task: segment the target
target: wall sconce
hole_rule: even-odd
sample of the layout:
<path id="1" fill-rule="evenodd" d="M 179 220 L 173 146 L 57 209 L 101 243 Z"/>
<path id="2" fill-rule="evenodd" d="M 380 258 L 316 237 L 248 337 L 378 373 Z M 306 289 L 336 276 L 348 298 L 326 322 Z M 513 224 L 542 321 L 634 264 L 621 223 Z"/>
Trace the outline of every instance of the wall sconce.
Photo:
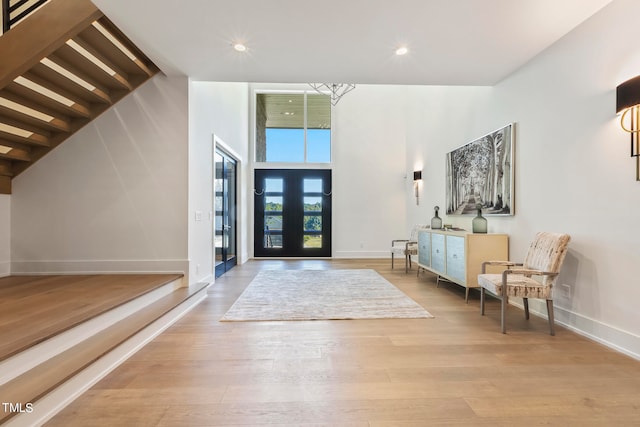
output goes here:
<path id="1" fill-rule="evenodd" d="M 414 171 L 414 178 L 413 176 L 415 194 L 416 200 L 416 205 L 419 205 L 419 186 L 420 182 L 422 179 L 422 171 Z"/>
<path id="2" fill-rule="evenodd" d="M 640 88 L 640 75 L 619 85 L 616 90 L 616 113 L 621 115 L 621 126 L 625 131 L 630 133 L 630 142 L 631 146 L 630 155 L 636 158 L 636 181 L 640 181 Z"/>

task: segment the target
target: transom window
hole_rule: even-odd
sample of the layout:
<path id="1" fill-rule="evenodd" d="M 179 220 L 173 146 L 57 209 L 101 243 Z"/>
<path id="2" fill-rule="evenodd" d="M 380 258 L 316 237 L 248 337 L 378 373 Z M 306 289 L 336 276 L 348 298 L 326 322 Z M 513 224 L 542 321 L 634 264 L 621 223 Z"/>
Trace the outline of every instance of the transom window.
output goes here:
<path id="1" fill-rule="evenodd" d="M 258 93 L 256 97 L 256 162 L 311 163 L 331 163 L 331 105 L 329 96 L 320 94 L 303 92 L 294 94 L 272 93 Z"/>

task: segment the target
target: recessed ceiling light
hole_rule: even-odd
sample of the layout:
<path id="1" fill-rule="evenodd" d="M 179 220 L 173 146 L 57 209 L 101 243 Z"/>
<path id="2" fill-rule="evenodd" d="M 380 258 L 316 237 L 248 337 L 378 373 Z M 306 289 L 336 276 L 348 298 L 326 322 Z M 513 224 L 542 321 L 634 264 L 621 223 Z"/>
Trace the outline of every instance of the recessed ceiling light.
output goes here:
<path id="1" fill-rule="evenodd" d="M 396 49 L 395 54 L 399 56 L 400 56 L 404 55 L 408 53 L 408 48 L 405 46 L 403 46 Z"/>
<path id="2" fill-rule="evenodd" d="M 234 49 L 239 52 L 243 52 L 247 51 L 247 46 L 242 43 L 234 43 L 233 46 Z"/>

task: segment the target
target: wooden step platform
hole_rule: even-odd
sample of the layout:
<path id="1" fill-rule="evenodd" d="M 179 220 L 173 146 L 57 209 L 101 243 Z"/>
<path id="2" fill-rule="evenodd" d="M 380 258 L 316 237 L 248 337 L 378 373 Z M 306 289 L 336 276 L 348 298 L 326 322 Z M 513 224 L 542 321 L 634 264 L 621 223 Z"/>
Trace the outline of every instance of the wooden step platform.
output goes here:
<path id="1" fill-rule="evenodd" d="M 0 411 L 0 424 L 6 422 L 11 425 L 36 425 L 45 420 L 71 401 L 85 389 L 120 363 L 206 296 L 207 283 L 183 287 L 183 275 L 147 275 L 21 276 L 0 278 L 0 395 L 4 401 L 24 407 L 28 402 L 34 409 L 30 414 L 17 411 Z"/>

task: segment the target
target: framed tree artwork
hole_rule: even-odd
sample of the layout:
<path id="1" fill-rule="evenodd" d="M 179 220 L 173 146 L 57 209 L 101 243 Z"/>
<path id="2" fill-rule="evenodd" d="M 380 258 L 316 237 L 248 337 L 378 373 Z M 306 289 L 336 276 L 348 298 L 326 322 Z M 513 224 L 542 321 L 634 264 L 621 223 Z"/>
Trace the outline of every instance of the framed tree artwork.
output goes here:
<path id="1" fill-rule="evenodd" d="M 446 214 L 453 215 L 475 214 L 477 210 L 477 204 L 481 204 L 483 215 L 514 215 L 514 122 L 497 130 L 470 142 L 448 153 L 446 157 Z"/>

